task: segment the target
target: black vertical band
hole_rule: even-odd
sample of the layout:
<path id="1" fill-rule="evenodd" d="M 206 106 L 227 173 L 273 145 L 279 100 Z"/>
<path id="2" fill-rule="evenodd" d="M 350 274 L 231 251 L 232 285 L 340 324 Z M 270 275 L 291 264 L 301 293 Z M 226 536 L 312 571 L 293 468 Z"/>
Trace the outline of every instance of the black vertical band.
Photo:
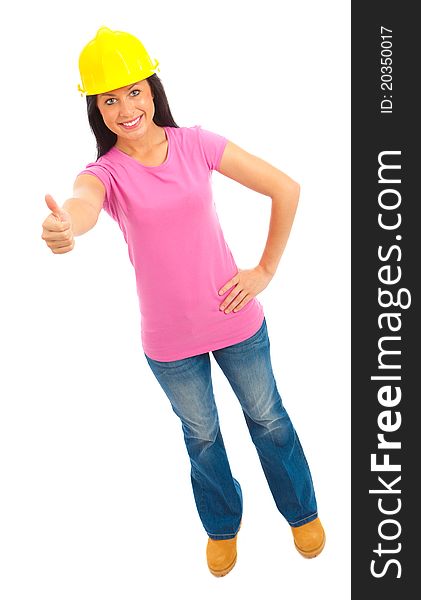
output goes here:
<path id="1" fill-rule="evenodd" d="M 352 3 L 352 366 L 352 598 L 378 598 L 383 600 L 413 597 L 409 590 L 414 586 L 418 597 L 418 546 L 421 542 L 420 514 L 421 495 L 419 491 L 421 420 L 418 416 L 421 397 L 416 381 L 416 373 L 421 370 L 419 302 L 419 280 L 421 275 L 420 224 L 421 131 L 419 115 L 421 110 L 420 80 L 420 23 L 415 16 L 416 2 L 364 1 Z"/>

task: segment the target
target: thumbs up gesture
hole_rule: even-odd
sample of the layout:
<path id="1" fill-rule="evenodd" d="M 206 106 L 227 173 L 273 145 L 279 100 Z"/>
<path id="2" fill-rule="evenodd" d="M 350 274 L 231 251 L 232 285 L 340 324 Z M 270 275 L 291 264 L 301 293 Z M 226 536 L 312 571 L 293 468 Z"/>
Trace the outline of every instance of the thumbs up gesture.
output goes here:
<path id="1" fill-rule="evenodd" d="M 53 253 L 58 254 L 66 253 L 72 250 L 75 244 L 72 226 L 71 214 L 59 206 L 50 194 L 45 194 L 45 200 L 47 205 L 51 212 L 44 221 L 42 225 L 43 229 L 42 238 Z"/>

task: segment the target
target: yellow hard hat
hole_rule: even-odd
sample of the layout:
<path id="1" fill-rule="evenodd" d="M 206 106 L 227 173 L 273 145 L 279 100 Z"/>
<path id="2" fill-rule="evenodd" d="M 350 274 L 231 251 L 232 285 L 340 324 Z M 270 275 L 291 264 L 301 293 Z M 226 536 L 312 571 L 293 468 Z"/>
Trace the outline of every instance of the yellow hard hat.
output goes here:
<path id="1" fill-rule="evenodd" d="M 134 36 L 128 33 L 120 31 L 113 31 L 104 26 L 99 28 L 95 37 L 83 49 L 79 58 L 79 69 L 82 85 L 78 84 L 78 89 L 82 94 L 91 95 L 99 94 L 125 86 L 145 79 L 153 74 L 157 68 L 159 63 L 156 59 L 152 61 L 141 42 Z"/>

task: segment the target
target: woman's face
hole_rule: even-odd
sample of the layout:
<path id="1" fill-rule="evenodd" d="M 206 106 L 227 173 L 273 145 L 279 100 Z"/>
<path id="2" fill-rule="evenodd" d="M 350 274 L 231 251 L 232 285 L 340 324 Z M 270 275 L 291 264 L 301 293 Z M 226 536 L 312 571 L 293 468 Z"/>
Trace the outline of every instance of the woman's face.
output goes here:
<path id="1" fill-rule="evenodd" d="M 155 110 L 152 92 L 148 82 L 144 80 L 139 82 L 104 93 L 97 95 L 97 105 L 100 112 L 107 127 L 119 137 L 131 142 L 143 136 L 152 122 Z"/>

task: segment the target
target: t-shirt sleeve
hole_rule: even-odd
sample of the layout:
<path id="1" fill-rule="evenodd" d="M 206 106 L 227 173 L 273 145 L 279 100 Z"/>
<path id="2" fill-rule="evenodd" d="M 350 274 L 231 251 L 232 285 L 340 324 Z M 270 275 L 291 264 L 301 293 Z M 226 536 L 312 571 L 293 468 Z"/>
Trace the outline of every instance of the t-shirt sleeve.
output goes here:
<path id="1" fill-rule="evenodd" d="M 202 128 L 200 125 L 197 126 L 201 148 L 208 166 L 210 170 L 216 170 L 219 168 L 221 159 L 228 140 L 227 138 L 221 135 Z"/>
<path id="2" fill-rule="evenodd" d="M 83 170 L 78 173 L 78 175 L 84 174 L 88 174 L 96 176 L 103 184 L 105 188 L 105 194 L 103 206 L 103 209 L 110 214 L 112 213 L 111 198 L 111 185 L 110 176 L 107 170 L 102 166 L 97 163 L 89 163 Z"/>

